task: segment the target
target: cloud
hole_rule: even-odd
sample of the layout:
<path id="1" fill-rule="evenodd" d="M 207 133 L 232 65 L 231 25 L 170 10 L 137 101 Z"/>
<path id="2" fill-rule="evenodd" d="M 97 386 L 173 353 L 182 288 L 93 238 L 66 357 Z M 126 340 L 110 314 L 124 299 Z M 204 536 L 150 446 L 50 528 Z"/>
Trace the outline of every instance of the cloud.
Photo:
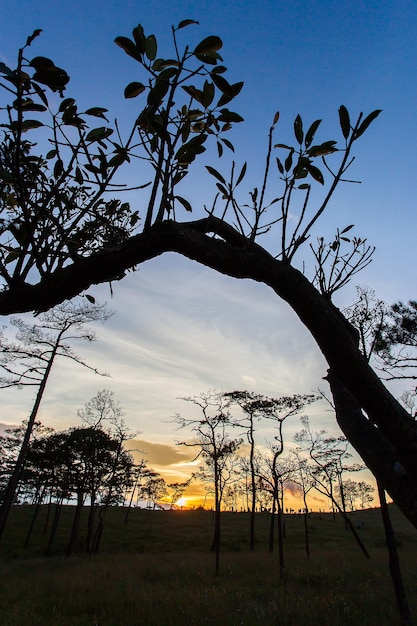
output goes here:
<path id="1" fill-rule="evenodd" d="M 125 447 L 129 450 L 133 452 L 136 459 L 144 459 L 148 466 L 156 466 L 166 468 L 174 465 L 189 464 L 195 456 L 192 450 L 184 446 L 180 446 L 165 444 L 161 444 L 140 439 L 133 439 L 126 442 Z"/>

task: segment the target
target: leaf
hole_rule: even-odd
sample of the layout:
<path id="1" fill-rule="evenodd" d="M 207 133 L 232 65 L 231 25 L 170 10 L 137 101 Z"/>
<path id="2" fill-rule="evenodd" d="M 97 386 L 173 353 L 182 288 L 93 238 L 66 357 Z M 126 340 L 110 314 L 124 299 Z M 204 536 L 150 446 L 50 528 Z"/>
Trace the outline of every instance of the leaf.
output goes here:
<path id="1" fill-rule="evenodd" d="M 291 150 L 293 150 L 294 149 L 289 146 L 285 144 L 283 144 L 279 143 L 274 145 L 275 148 L 281 148 Z"/>
<path id="2" fill-rule="evenodd" d="M 0 169 L 0 179 L 5 183 L 14 183 L 14 178 L 12 174 L 8 171 L 4 169 Z M 2 200 L 4 196 L 2 194 Z"/>
<path id="3" fill-rule="evenodd" d="M 59 112 L 64 112 L 67 108 L 75 105 L 75 100 L 72 98 L 65 98 L 61 103 L 59 107 Z"/>
<path id="4" fill-rule="evenodd" d="M 187 93 L 194 99 L 201 104 L 203 104 L 204 96 L 203 92 L 195 87 L 191 85 L 189 86 L 182 86 L 183 90 Z"/>
<path id="5" fill-rule="evenodd" d="M 199 43 L 194 50 L 193 54 L 196 56 L 205 55 L 215 52 L 222 48 L 223 44 L 221 39 L 217 36 L 209 36 Z"/>
<path id="6" fill-rule="evenodd" d="M 50 150 L 46 155 L 46 159 L 48 160 L 56 157 L 57 153 L 58 152 L 54 149 L 52 150 Z"/>
<path id="7" fill-rule="evenodd" d="M 307 152 L 309 156 L 313 158 L 315 157 L 322 156 L 333 153 L 337 151 L 336 144 L 338 142 L 332 141 L 327 141 L 320 145 L 316 145 L 311 147 Z"/>
<path id="8" fill-rule="evenodd" d="M 36 71 L 36 72 L 31 80 L 47 85 L 53 92 L 57 91 L 62 95 L 66 85 L 70 79 L 66 71 L 58 67 L 53 67 L 44 69 Z"/>
<path id="9" fill-rule="evenodd" d="M 175 196 L 175 199 L 179 201 L 186 210 L 186 211 L 191 212 L 192 212 L 192 207 L 188 200 L 180 196 Z"/>
<path id="10" fill-rule="evenodd" d="M 88 142 L 100 141 L 109 137 L 113 132 L 113 130 L 109 128 L 105 127 L 99 127 L 95 129 L 93 129 L 89 132 L 85 138 Z"/>
<path id="11" fill-rule="evenodd" d="M 124 91 L 124 96 L 126 99 L 133 98 L 139 95 L 145 90 L 145 86 L 141 83 L 137 82 L 132 82 L 127 85 L 127 86 Z"/>
<path id="12" fill-rule="evenodd" d="M 154 35 L 150 35 L 146 38 L 145 51 L 146 55 L 150 61 L 152 61 L 156 58 L 157 48 L 157 41 L 155 36 Z"/>
<path id="13" fill-rule="evenodd" d="M 233 122 L 238 123 L 244 121 L 244 119 L 238 114 L 234 112 L 232 112 L 227 109 L 221 109 L 220 114 L 218 118 L 219 121 L 229 123 L 229 122 Z"/>
<path id="14" fill-rule="evenodd" d="M 220 140 L 227 148 L 233 152 L 235 151 L 233 145 L 228 139 L 222 138 Z"/>
<path id="15" fill-rule="evenodd" d="M 35 129 L 44 126 L 44 124 L 38 120 L 26 120 L 22 122 L 21 128 L 22 132 L 26 132 L 29 130 Z"/>
<path id="16" fill-rule="evenodd" d="M 105 108 L 99 107 L 94 107 L 87 109 L 85 112 L 85 114 L 96 117 L 102 118 L 108 121 L 104 113 L 108 112 L 109 111 Z"/>
<path id="17" fill-rule="evenodd" d="M 223 148 L 222 144 L 218 141 L 217 142 L 217 147 L 219 159 L 223 154 Z"/>
<path id="18" fill-rule="evenodd" d="M 207 139 L 207 135 L 201 134 L 193 138 L 181 147 L 176 153 L 175 158 L 178 162 L 183 165 L 187 165 L 191 163 L 195 158 L 197 154 L 203 153 L 207 149 L 202 145 Z"/>
<path id="19" fill-rule="evenodd" d="M 133 58 L 138 61 L 142 61 L 142 52 L 136 44 L 126 37 L 116 37 L 114 41 L 117 45 L 123 49 L 127 54 Z"/>
<path id="20" fill-rule="evenodd" d="M 367 129 L 371 123 L 375 120 L 382 111 L 383 110 L 375 110 L 367 116 L 356 131 L 355 134 L 355 139 L 359 138 Z"/>
<path id="21" fill-rule="evenodd" d="M 146 45 L 146 37 L 143 28 L 139 23 L 138 26 L 133 29 L 132 33 L 138 50 L 141 54 L 145 53 Z"/>
<path id="22" fill-rule="evenodd" d="M 229 197 L 229 193 L 227 189 L 220 183 L 216 183 L 217 188 L 218 188 L 223 195 L 223 196 L 227 198 Z"/>
<path id="23" fill-rule="evenodd" d="M 215 90 L 214 84 L 213 83 L 206 80 L 204 84 L 203 91 L 203 101 L 201 104 L 206 108 L 207 108 L 211 105 L 214 98 Z"/>
<path id="24" fill-rule="evenodd" d="M 33 31 L 32 35 L 28 37 L 26 42 L 26 46 L 30 46 L 32 42 L 35 38 L 39 36 L 42 31 L 42 29 L 37 29 Z"/>
<path id="25" fill-rule="evenodd" d="M 182 20 L 178 25 L 176 30 L 178 30 L 185 27 L 190 25 L 193 24 L 199 25 L 199 22 L 194 20 L 188 19 L 184 20 Z"/>
<path id="26" fill-rule="evenodd" d="M 282 164 L 282 163 L 279 158 L 276 158 L 276 161 L 279 172 L 283 175 L 284 173 L 284 168 Z"/>
<path id="27" fill-rule="evenodd" d="M 343 105 L 342 104 L 339 108 L 339 119 L 342 132 L 343 135 L 345 139 L 347 139 L 349 135 L 351 130 L 350 117 L 347 108 Z"/>
<path id="28" fill-rule="evenodd" d="M 169 88 L 169 83 L 165 81 L 159 81 L 158 79 L 154 86 L 150 91 L 148 95 L 147 102 L 151 105 L 157 107 L 160 105 Z"/>
<path id="29" fill-rule="evenodd" d="M 310 187 L 310 185 L 306 183 L 305 183 L 298 185 L 298 189 L 303 190 L 309 189 Z"/>
<path id="30" fill-rule="evenodd" d="M 308 148 L 311 144 L 315 134 L 322 120 L 317 120 L 312 123 L 305 136 L 305 147 Z"/>
<path id="31" fill-rule="evenodd" d="M 236 183 L 236 186 L 238 186 L 243 179 L 246 173 L 247 167 L 247 163 L 245 162 L 240 173 Z"/>
<path id="32" fill-rule="evenodd" d="M 341 234 L 344 234 L 351 230 L 354 226 L 354 224 L 352 224 L 344 228 L 341 232 Z"/>
<path id="33" fill-rule="evenodd" d="M 302 145 L 304 135 L 303 132 L 303 125 L 302 120 L 299 114 L 298 114 L 295 119 L 294 124 L 294 131 L 296 139 L 300 145 L 301 143 Z"/>
<path id="34" fill-rule="evenodd" d="M 75 180 L 80 184 L 82 184 L 84 179 L 80 168 L 81 167 L 77 166 L 75 172 Z"/>
<path id="35" fill-rule="evenodd" d="M 281 112 L 277 111 L 274 116 L 273 123 L 273 125 L 276 125 L 278 123 L 280 115 L 280 113 Z"/>
<path id="36" fill-rule="evenodd" d="M 161 59 L 161 58 L 155 60 L 152 66 L 152 69 L 157 72 L 169 67 L 178 67 L 180 63 L 176 60 L 172 59 Z"/>
<path id="37" fill-rule="evenodd" d="M 95 304 L 96 301 L 94 297 L 88 294 L 85 294 L 86 299 L 92 304 Z"/>
<path id="38" fill-rule="evenodd" d="M 224 178 L 217 170 L 210 166 L 205 166 L 209 173 L 213 176 L 219 181 L 224 184 L 226 184 L 226 180 Z"/>
<path id="39" fill-rule="evenodd" d="M 316 167 L 310 164 L 307 167 L 307 168 L 310 174 L 313 178 L 314 179 L 321 184 L 324 184 L 324 178 L 322 172 Z"/>
<path id="40" fill-rule="evenodd" d="M 227 68 L 223 66 L 217 66 L 211 70 L 210 74 L 221 74 L 227 71 Z"/>
<path id="41" fill-rule="evenodd" d="M 285 169 L 286 173 L 287 172 L 291 169 L 293 160 L 293 154 L 294 150 L 292 148 L 284 163 Z"/>
<path id="42" fill-rule="evenodd" d="M 41 71 L 48 70 L 55 68 L 55 66 L 54 62 L 50 59 L 42 56 L 39 56 L 32 59 L 29 64 L 32 67 L 37 71 Z"/>
<path id="43" fill-rule="evenodd" d="M 20 107 L 22 111 L 32 111 L 43 112 L 47 110 L 46 106 L 36 103 L 30 98 L 23 98 L 20 102 L 17 98 L 13 103 L 14 109 Z"/>
<path id="44" fill-rule="evenodd" d="M 170 67 L 162 71 L 159 75 L 158 80 L 163 81 L 169 83 L 170 79 L 177 75 L 178 75 L 178 71 L 176 68 Z"/>
<path id="45" fill-rule="evenodd" d="M 63 163 L 61 159 L 57 159 L 56 163 L 55 164 L 53 173 L 55 178 L 56 179 L 60 177 L 63 171 Z"/>
<path id="46" fill-rule="evenodd" d="M 214 83 L 219 90 L 224 94 L 228 96 L 233 97 L 233 91 L 232 86 L 223 76 L 215 74 L 212 73 L 211 76 Z"/>
<path id="47" fill-rule="evenodd" d="M 7 264 L 15 260 L 20 256 L 21 250 L 20 248 L 15 248 L 9 252 L 4 261 L 5 264 Z"/>
<path id="48" fill-rule="evenodd" d="M 14 76 L 14 72 L 7 66 L 2 62 L 0 62 L 0 73 L 4 74 L 10 77 L 10 76 Z"/>
<path id="49" fill-rule="evenodd" d="M 33 89 L 35 90 L 37 94 L 40 98 L 46 107 L 48 106 L 48 101 L 44 90 L 35 82 L 33 82 L 32 85 Z"/>

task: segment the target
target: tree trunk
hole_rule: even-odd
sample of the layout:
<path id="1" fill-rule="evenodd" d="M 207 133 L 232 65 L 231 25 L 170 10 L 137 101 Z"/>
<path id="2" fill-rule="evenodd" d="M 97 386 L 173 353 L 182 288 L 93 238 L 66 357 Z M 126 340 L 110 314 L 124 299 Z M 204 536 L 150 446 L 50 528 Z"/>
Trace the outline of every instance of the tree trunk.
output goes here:
<path id="1" fill-rule="evenodd" d="M 77 494 L 77 503 L 75 509 L 71 531 L 70 537 L 67 549 L 67 557 L 78 553 L 79 549 L 79 531 L 81 515 L 82 510 L 84 502 L 84 494 L 82 493 Z"/>
<path id="2" fill-rule="evenodd" d="M 310 556 L 309 532 L 308 523 L 308 508 L 305 490 L 303 488 L 304 513 L 304 528 L 305 544 L 305 548 L 308 559 Z"/>
<path id="3" fill-rule="evenodd" d="M 55 511 L 50 534 L 46 550 L 46 556 L 49 556 L 53 542 L 54 541 L 62 508 L 63 500 L 61 497 L 55 506 Z"/>
<path id="4" fill-rule="evenodd" d="M 37 495 L 34 510 L 31 521 L 25 541 L 23 546 L 25 549 L 28 547 L 35 523 L 38 515 L 43 498 L 44 492 L 44 488 L 41 488 Z"/>
<path id="5" fill-rule="evenodd" d="M 333 372 L 329 370 L 327 377 L 334 400 L 337 421 L 341 429 L 354 448 L 358 451 L 367 466 L 377 478 L 409 520 L 417 527 L 417 492 L 415 482 L 401 462 L 401 457 L 381 431 L 365 416 L 356 400 Z"/>
<path id="6" fill-rule="evenodd" d="M 1 540 L 14 499 L 26 458 L 33 429 L 40 405 L 59 345 L 61 339 L 62 331 L 58 336 L 51 354 L 50 358 L 39 386 L 34 405 L 31 412 L 27 425 L 25 433 L 17 459 L 12 473 L 6 487 L 4 496 L 0 511 L 0 538 Z"/>
<path id="7" fill-rule="evenodd" d="M 389 567 L 396 598 L 398 610 L 400 615 L 401 625 L 406 626 L 412 626 L 411 616 L 409 607 L 403 582 L 398 554 L 396 546 L 394 531 L 391 522 L 385 495 L 385 491 L 378 481 L 377 483 L 382 515 L 387 545 L 389 553 Z"/>
<path id="8" fill-rule="evenodd" d="M 278 496 L 277 501 L 277 513 L 278 535 L 278 543 L 279 559 L 279 563 L 280 575 L 283 576 L 285 569 L 284 550 L 283 539 L 282 516 L 282 510 L 280 500 Z"/>

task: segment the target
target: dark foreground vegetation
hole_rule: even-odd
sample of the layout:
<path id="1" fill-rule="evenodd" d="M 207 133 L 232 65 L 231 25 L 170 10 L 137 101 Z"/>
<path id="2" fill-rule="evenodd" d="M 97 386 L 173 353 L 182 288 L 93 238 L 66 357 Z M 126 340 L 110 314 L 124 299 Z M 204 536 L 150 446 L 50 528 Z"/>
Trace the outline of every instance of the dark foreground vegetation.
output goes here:
<path id="1" fill-rule="evenodd" d="M 329 514 L 310 514 L 310 560 L 305 555 L 302 515 L 286 515 L 286 570 L 280 577 L 277 553 L 268 554 L 269 515 L 257 514 L 257 540 L 254 553 L 249 550 L 248 513 L 224 513 L 222 548 L 219 576 L 214 574 L 214 556 L 210 551 L 213 528 L 213 513 L 206 511 L 161 511 L 133 510 L 126 525 L 124 509 L 115 507 L 109 510 L 100 554 L 94 557 L 64 557 L 72 515 L 71 506 L 64 509 L 52 556 L 44 557 L 47 534 L 44 530 L 47 508 L 42 509 L 28 548 L 23 547 L 32 512 L 30 505 L 14 507 L 0 549 L 0 623 L 9 626 L 119 626 L 140 624 L 145 626 L 202 625 L 286 625 L 315 624 L 336 626 L 352 624 L 390 626 L 399 622 L 388 569 L 388 559 L 379 509 L 349 514 L 372 558 L 365 559 L 340 517 Z M 390 506 L 406 585 L 413 615 L 417 615 L 416 584 L 417 534 L 395 508 Z"/>

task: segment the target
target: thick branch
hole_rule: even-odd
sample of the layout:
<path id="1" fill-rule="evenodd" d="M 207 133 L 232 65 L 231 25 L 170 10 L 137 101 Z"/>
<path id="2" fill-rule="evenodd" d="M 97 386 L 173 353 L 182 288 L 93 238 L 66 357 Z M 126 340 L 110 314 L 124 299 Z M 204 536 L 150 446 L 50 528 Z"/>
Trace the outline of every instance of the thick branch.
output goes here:
<path id="1" fill-rule="evenodd" d="M 167 221 L 152 227 L 149 232 L 134 236 L 116 248 L 102 251 L 54 273 L 36 285 L 26 285 L 0 293 L 0 313 L 5 314 L 33 310 L 45 310 L 68 298 L 72 297 L 94 284 L 122 278 L 125 270 L 168 251 L 176 252 L 229 276 L 237 278 L 249 278 L 269 286 L 294 309 L 300 319 L 313 335 L 329 365 L 341 382 L 352 394 L 373 423 L 380 428 L 400 457 L 404 466 L 417 482 L 417 438 L 416 427 L 405 410 L 386 389 L 358 349 L 356 332 L 329 299 L 319 293 L 303 274 L 288 264 L 277 260 L 265 250 L 256 244 L 251 244 L 233 228 L 213 216 L 195 222 L 183 223 Z"/>

